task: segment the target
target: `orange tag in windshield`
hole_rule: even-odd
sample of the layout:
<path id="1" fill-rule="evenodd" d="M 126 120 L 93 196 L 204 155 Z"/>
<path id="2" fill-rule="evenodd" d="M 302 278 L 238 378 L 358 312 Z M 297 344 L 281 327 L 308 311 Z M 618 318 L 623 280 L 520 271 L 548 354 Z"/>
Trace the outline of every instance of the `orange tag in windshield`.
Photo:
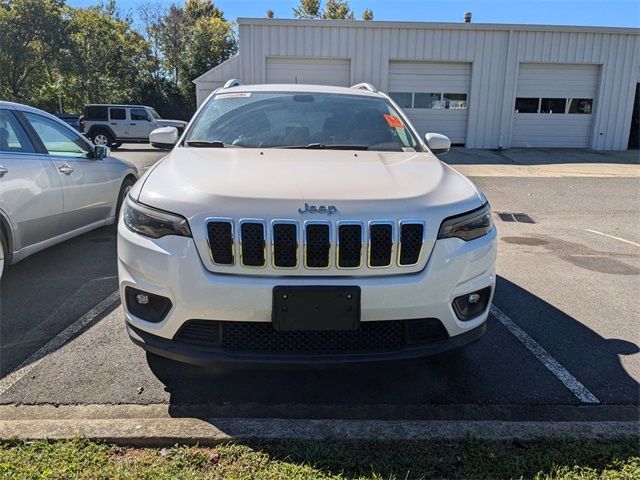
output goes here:
<path id="1" fill-rule="evenodd" d="M 390 128 L 403 128 L 404 126 L 402 122 L 397 116 L 389 114 L 385 114 L 384 116 Z"/>

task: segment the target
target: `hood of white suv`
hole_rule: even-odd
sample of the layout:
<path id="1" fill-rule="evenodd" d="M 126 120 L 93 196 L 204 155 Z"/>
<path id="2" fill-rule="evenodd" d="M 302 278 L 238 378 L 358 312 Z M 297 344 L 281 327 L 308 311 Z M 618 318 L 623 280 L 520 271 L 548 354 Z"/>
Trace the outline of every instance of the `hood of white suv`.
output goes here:
<path id="1" fill-rule="evenodd" d="M 222 216 L 278 214 L 298 216 L 297 208 L 309 204 L 335 205 L 340 216 L 353 216 L 363 209 L 373 215 L 373 210 L 384 211 L 400 209 L 408 210 L 457 204 L 461 209 L 479 207 L 482 201 L 476 189 L 466 178 L 442 163 L 433 154 L 422 152 L 381 152 L 328 150 L 213 148 L 185 148 L 179 147 L 163 160 L 147 178 L 140 194 L 139 201 L 154 207 L 178 213 L 188 218 L 204 213 Z M 273 211 L 274 203 L 278 203 L 278 209 Z"/>
<path id="2" fill-rule="evenodd" d="M 423 254 L 419 263 L 413 266 L 384 269 L 366 269 L 365 276 L 417 272 L 424 268 L 437 239 L 438 231 L 443 219 L 479 208 L 486 201 L 469 180 L 427 152 L 383 152 L 327 150 L 216 148 L 178 148 L 154 167 L 132 190 L 133 197 L 143 204 L 184 216 L 188 220 L 196 247 L 206 268 L 214 272 L 265 275 L 279 273 L 270 266 L 264 269 L 249 269 L 236 265 L 232 267 L 212 263 L 209 249 L 207 223 L 214 218 L 231 219 L 237 226 L 240 221 L 260 221 L 267 225 L 274 221 L 293 221 L 300 225 L 308 221 L 328 221 L 335 227 L 339 221 L 356 221 L 364 225 L 378 221 L 391 222 L 397 225 L 404 221 L 417 221 L 426 224 Z M 297 275 L 334 275 L 341 272 L 331 268 L 323 270 L 298 270 Z"/>

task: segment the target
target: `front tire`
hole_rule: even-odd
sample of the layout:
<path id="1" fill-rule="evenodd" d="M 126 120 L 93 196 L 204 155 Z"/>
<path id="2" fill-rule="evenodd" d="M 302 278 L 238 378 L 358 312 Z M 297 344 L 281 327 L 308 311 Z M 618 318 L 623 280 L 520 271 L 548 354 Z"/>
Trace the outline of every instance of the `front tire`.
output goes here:
<path id="1" fill-rule="evenodd" d="M 0 227 L 0 279 L 4 277 L 8 268 L 9 264 L 9 251 L 7 242 L 4 230 Z"/>
<path id="2" fill-rule="evenodd" d="M 104 131 L 100 130 L 95 132 L 91 135 L 91 139 L 94 145 L 99 146 L 104 146 L 112 148 L 114 142 L 112 136 L 108 133 Z"/>
<path id="3" fill-rule="evenodd" d="M 116 229 L 118 223 L 121 210 L 123 204 L 131 188 L 134 184 L 135 180 L 129 177 L 124 180 L 120 189 L 118 197 L 116 209 L 115 221 Z"/>

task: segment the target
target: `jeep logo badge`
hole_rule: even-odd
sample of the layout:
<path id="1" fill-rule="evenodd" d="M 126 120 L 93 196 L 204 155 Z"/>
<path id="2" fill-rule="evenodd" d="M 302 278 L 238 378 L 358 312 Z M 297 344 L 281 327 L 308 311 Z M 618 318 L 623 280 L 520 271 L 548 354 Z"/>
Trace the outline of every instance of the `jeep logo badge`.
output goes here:
<path id="1" fill-rule="evenodd" d="M 304 214 L 308 213 L 313 214 L 324 214 L 331 215 L 337 212 L 337 207 L 331 205 L 327 206 L 321 205 L 320 206 L 310 205 L 307 203 L 305 203 L 304 208 L 305 209 L 299 208 L 298 211 L 299 214 Z"/>

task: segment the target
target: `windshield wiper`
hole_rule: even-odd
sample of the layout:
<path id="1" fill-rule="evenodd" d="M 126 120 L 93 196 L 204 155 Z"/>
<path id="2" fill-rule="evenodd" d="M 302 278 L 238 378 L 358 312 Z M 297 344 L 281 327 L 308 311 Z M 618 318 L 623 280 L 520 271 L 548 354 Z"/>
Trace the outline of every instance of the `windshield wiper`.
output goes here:
<path id="1" fill-rule="evenodd" d="M 196 140 L 185 140 L 185 145 L 189 147 L 212 148 L 221 148 L 238 147 L 240 146 L 227 144 L 221 141 Z"/>
<path id="2" fill-rule="evenodd" d="M 333 144 L 313 143 L 303 145 L 281 146 L 273 148 L 298 149 L 324 149 L 347 150 L 368 150 L 369 146 L 365 145 Z"/>

